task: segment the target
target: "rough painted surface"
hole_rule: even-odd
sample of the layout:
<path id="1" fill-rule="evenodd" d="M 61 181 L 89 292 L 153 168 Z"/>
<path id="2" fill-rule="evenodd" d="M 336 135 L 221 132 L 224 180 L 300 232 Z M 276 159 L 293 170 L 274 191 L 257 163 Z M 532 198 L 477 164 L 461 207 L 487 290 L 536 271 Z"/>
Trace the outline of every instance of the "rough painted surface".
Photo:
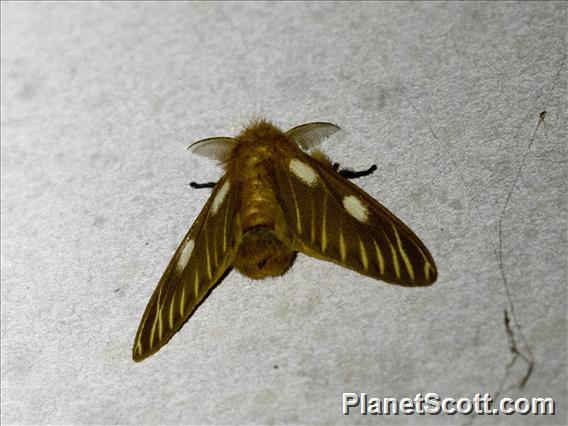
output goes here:
<path id="1" fill-rule="evenodd" d="M 469 423 L 471 417 L 341 416 L 341 392 L 363 392 L 377 396 L 413 397 L 419 391 L 454 397 L 501 390 L 503 396 L 551 396 L 561 403 L 557 417 L 476 417 L 473 424 L 566 424 L 566 62 L 567 3 L 415 4 L 25 3 L 2 3 L 2 324 L 2 423 L 412 423 Z M 142 311 L 168 260 L 208 196 L 208 190 L 191 190 L 188 182 L 216 180 L 220 172 L 213 164 L 184 151 L 190 142 L 216 134 L 231 136 L 254 113 L 263 113 L 284 128 L 315 120 L 336 122 L 350 134 L 342 144 L 323 146 L 334 160 L 359 170 L 377 162 L 378 171 L 357 183 L 410 225 L 431 250 L 439 269 L 439 282 L 427 289 L 407 289 L 382 284 L 333 265 L 300 256 L 285 277 L 253 283 L 233 272 L 210 296 L 180 333 L 157 355 L 139 365 L 130 360 L 130 349 Z M 534 369 L 523 391 L 517 388 L 527 368 L 520 358 L 507 370 L 512 358 L 504 315 L 513 303 L 515 315 L 510 324 L 520 353 L 534 360 Z"/>

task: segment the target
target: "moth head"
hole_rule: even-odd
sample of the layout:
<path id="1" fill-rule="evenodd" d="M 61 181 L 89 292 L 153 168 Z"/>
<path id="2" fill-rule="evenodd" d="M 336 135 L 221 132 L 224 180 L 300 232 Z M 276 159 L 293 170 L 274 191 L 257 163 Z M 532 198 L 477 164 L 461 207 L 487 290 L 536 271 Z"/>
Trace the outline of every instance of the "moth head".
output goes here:
<path id="1" fill-rule="evenodd" d="M 338 125 L 326 122 L 313 122 L 300 125 L 283 132 L 268 120 L 261 118 L 254 118 L 243 130 L 239 135 L 234 138 L 228 137 L 214 137 L 201 140 L 194 143 L 188 147 L 188 150 L 198 155 L 215 160 L 221 163 L 226 163 L 230 158 L 235 148 L 239 145 L 256 145 L 260 141 L 270 144 L 284 144 L 291 140 L 300 148 L 305 151 L 312 151 L 322 143 L 333 135 L 341 137 L 343 133 Z"/>
<path id="2" fill-rule="evenodd" d="M 257 145 L 261 142 L 269 145 L 287 142 L 287 135 L 267 120 L 255 118 L 242 131 L 239 135 L 234 138 L 228 137 L 214 137 L 200 140 L 187 147 L 193 153 L 211 159 L 216 160 L 220 163 L 225 163 L 229 161 L 236 148 L 240 146 L 252 146 Z"/>
<path id="3" fill-rule="evenodd" d="M 240 144 L 247 145 L 258 145 L 259 143 L 266 143 L 269 145 L 284 143 L 287 141 L 287 137 L 284 132 L 283 132 L 272 123 L 265 119 L 253 119 L 250 124 L 246 126 L 240 134 L 236 138 Z"/>

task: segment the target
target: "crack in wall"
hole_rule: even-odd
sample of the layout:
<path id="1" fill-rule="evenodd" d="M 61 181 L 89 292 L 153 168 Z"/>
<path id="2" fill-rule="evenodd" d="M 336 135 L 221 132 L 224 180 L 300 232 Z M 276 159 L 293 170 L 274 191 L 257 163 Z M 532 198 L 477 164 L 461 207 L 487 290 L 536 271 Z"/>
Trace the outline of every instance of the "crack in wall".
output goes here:
<path id="1" fill-rule="evenodd" d="M 539 115 L 539 120 L 528 143 L 510 190 L 508 194 L 500 216 L 498 225 L 499 235 L 499 266 L 503 284 L 509 304 L 509 312 L 504 309 L 504 322 L 505 328 L 509 342 L 509 348 L 512 356 L 511 360 L 507 366 L 502 380 L 495 395 L 496 399 L 505 390 L 504 387 L 511 373 L 511 369 L 516 363 L 519 358 L 526 364 L 527 368 L 525 374 L 516 386 L 520 391 L 524 388 L 532 373 L 535 365 L 535 361 L 533 357 L 532 352 L 523 332 L 517 317 L 514 304 L 512 302 L 509 285 L 505 271 L 502 252 L 503 236 L 502 230 L 505 213 L 513 193 L 518 182 L 528 154 L 535 140 L 536 135 L 541 125 L 544 125 L 544 121 L 547 114 L 547 108 L 552 94 L 558 82 L 559 78 L 568 54 L 565 54 L 559 67 L 553 84 L 547 96 L 544 108 Z M 516 335 L 524 346 L 525 353 L 518 348 L 518 342 Z"/>
<path id="2" fill-rule="evenodd" d="M 505 385 L 515 364 L 520 358 L 526 365 L 525 374 L 515 386 L 520 390 L 525 387 L 534 369 L 535 361 L 530 347 L 523 332 L 515 310 L 515 306 L 512 300 L 509 284 L 504 268 L 502 248 L 503 244 L 503 219 L 513 193 L 520 178 L 528 154 L 535 140 L 536 135 L 547 114 L 547 108 L 552 94 L 557 84 L 568 54 L 565 54 L 560 65 L 553 84 L 548 94 L 543 111 L 539 115 L 539 120 L 530 139 L 521 161 L 498 220 L 498 248 L 493 250 L 498 261 L 501 278 L 507 301 L 508 309 L 504 309 L 504 325 L 509 345 L 509 350 L 511 354 L 511 359 L 505 368 L 504 374 L 494 395 L 494 400 L 497 400 L 504 390 Z M 453 155 L 450 144 L 446 141 L 441 141 L 428 122 L 417 109 L 404 90 L 403 94 L 415 112 L 427 126 L 433 136 L 438 142 L 442 142 L 446 145 L 448 154 L 453 167 L 458 173 L 459 178 L 466 191 L 481 224 L 485 226 L 470 188 L 466 183 L 464 176 Z M 472 424 L 476 417 L 474 413 L 467 424 Z"/>

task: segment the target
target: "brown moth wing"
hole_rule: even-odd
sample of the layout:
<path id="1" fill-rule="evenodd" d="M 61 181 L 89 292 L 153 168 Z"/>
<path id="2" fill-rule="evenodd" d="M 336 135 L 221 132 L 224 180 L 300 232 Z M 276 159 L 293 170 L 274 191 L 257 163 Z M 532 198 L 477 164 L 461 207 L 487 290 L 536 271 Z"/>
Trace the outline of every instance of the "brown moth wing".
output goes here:
<path id="1" fill-rule="evenodd" d="M 133 346 L 133 360 L 140 361 L 155 353 L 175 334 L 233 262 L 242 236 L 242 231 L 238 214 L 239 198 L 239 188 L 233 187 L 225 175 L 215 187 L 212 194 L 172 258 L 152 295 L 141 320 Z"/>
<path id="2" fill-rule="evenodd" d="M 438 274 L 433 258 L 425 246 L 411 230 L 388 210 L 362 190 L 343 177 L 330 166 L 301 152 L 295 152 L 294 156 L 286 156 L 274 165 L 275 193 L 283 215 L 275 230 L 280 238 L 290 244 L 292 249 L 314 257 L 330 261 L 368 276 L 391 283 L 406 286 L 425 286 L 433 284 Z"/>

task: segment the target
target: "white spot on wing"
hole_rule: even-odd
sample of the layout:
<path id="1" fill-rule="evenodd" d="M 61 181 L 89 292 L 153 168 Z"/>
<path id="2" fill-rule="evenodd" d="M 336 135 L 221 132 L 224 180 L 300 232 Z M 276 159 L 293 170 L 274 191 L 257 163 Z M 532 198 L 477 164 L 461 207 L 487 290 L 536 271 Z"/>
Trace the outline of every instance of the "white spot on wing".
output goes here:
<path id="1" fill-rule="evenodd" d="M 222 203 L 228 192 L 230 187 L 228 180 L 227 180 L 219 190 L 216 194 L 211 207 L 211 213 L 214 215 L 217 211 Z"/>
<path id="2" fill-rule="evenodd" d="M 292 173 L 294 174 L 301 180 L 308 185 L 313 186 L 317 181 L 317 173 L 312 167 L 305 163 L 297 159 L 292 159 L 289 164 L 289 167 Z"/>
<path id="3" fill-rule="evenodd" d="M 178 271 L 180 271 L 184 269 L 188 262 L 194 247 L 194 242 L 193 240 L 189 240 L 185 245 L 182 250 L 180 254 L 178 259 L 177 266 Z"/>
<path id="4" fill-rule="evenodd" d="M 364 205 L 359 198 L 353 195 L 348 195 L 343 200 L 343 205 L 347 212 L 352 216 L 358 220 L 363 223 L 367 223 L 368 214 L 368 210 Z"/>

